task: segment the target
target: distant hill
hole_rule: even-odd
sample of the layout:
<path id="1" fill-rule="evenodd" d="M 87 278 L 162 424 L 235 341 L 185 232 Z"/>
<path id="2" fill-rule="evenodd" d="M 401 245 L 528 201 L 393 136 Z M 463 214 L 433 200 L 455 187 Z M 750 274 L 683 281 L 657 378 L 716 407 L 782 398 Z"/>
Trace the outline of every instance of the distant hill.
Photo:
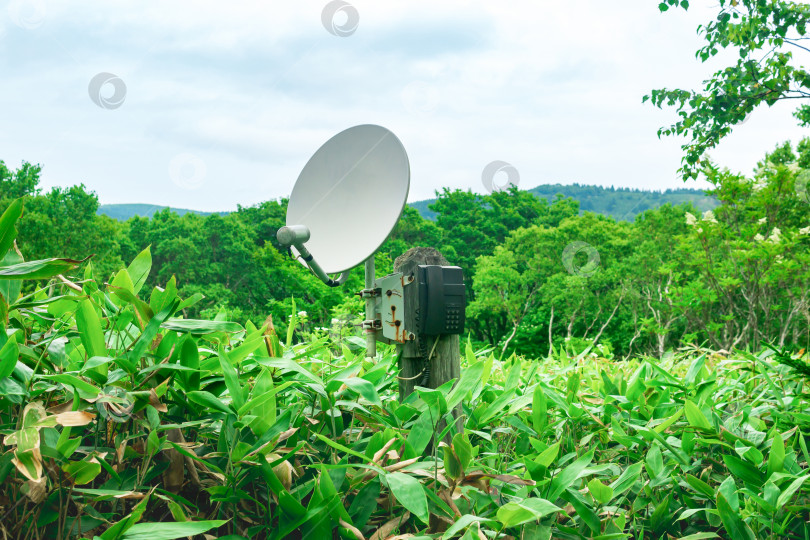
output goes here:
<path id="1" fill-rule="evenodd" d="M 125 221 L 134 216 L 145 217 L 150 217 L 155 213 L 168 208 L 179 215 L 183 215 L 187 213 L 192 213 L 204 216 L 212 214 L 212 212 L 207 212 L 148 204 L 104 204 L 99 206 L 97 214 L 101 215 L 105 215 L 118 220 Z"/>
<path id="2" fill-rule="evenodd" d="M 701 212 L 715 208 L 719 204 L 713 197 L 706 195 L 703 190 L 683 188 L 660 191 L 651 191 L 627 188 L 616 188 L 575 184 L 569 185 L 552 184 L 536 186 L 528 191 L 551 202 L 558 193 L 579 201 L 581 212 L 587 211 L 607 215 L 619 220 L 631 221 L 639 214 L 647 210 L 656 208 L 668 203 L 674 205 L 690 202 Z"/>
<path id="3" fill-rule="evenodd" d="M 538 197 L 544 198 L 550 202 L 559 194 L 579 201 L 581 213 L 587 211 L 610 216 L 618 220 L 632 221 L 639 213 L 668 204 L 677 205 L 689 201 L 701 212 L 715 208 L 718 203 L 714 198 L 705 194 L 702 190 L 685 188 L 662 191 L 652 191 L 627 188 L 619 188 L 574 184 L 569 185 L 555 184 L 546 184 L 527 190 Z M 428 208 L 436 199 L 430 199 L 411 203 L 410 205 L 418 210 L 422 216 L 435 221 L 437 214 Z"/>
<path id="4" fill-rule="evenodd" d="M 555 184 L 546 184 L 527 190 L 538 197 L 544 198 L 551 202 L 558 194 L 578 200 L 582 212 L 588 211 L 613 217 L 618 220 L 632 221 L 641 212 L 659 207 L 668 203 L 675 205 L 689 201 L 701 212 L 717 207 L 717 201 L 700 190 L 684 188 L 661 191 L 651 191 L 627 188 L 619 188 L 574 184 L 569 185 Z M 116 219 L 124 221 L 134 216 L 151 217 L 154 213 L 168 207 L 148 204 L 106 204 L 99 207 L 98 214 L 103 214 Z M 432 220 L 436 220 L 436 213 L 427 208 L 435 199 L 412 202 L 410 206 L 418 210 L 423 217 Z M 213 213 L 172 207 L 171 210 L 181 215 L 189 212 L 205 216 Z"/>
<path id="5" fill-rule="evenodd" d="M 437 199 L 429 199 L 427 200 L 418 201 L 408 204 L 412 207 L 418 210 L 423 217 L 430 220 L 435 221 L 438 214 L 427 207 Z"/>

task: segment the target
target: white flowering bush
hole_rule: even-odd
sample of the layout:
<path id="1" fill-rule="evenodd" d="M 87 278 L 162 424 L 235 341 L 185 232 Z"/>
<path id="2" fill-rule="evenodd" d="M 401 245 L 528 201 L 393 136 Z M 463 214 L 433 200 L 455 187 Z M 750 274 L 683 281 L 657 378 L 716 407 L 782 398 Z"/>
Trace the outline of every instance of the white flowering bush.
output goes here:
<path id="1" fill-rule="evenodd" d="M 726 170 L 707 169 L 707 178 L 715 187 L 711 192 L 721 203 L 716 209 L 703 212 L 700 218 L 689 212 L 684 214 L 689 233 L 677 259 L 687 263 L 678 265 L 678 281 L 669 290 L 668 301 L 672 302 L 673 311 L 688 319 L 686 326 L 707 328 L 713 346 L 727 349 L 744 344 L 756 344 L 763 340 L 783 342 L 797 339 L 789 316 L 775 316 L 768 306 L 778 305 L 793 317 L 810 318 L 810 287 L 810 226 L 808 222 L 810 207 L 800 196 L 796 186 L 807 172 L 794 163 L 773 162 L 767 158 L 752 180 Z M 724 313 L 724 317 L 716 317 L 715 313 Z"/>

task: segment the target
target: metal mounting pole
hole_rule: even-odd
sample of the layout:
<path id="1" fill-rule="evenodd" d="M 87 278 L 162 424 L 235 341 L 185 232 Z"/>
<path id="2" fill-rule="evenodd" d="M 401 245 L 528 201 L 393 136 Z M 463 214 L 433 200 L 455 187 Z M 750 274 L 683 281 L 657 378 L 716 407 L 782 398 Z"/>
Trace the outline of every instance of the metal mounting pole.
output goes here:
<path id="1" fill-rule="evenodd" d="M 376 300 L 375 295 L 372 293 L 365 295 L 365 315 L 366 323 L 365 327 L 366 337 L 366 356 L 372 358 L 376 357 L 376 330 L 372 322 L 376 319 L 376 311 L 375 306 Z M 374 253 L 365 262 L 365 291 L 373 291 L 375 284 L 375 266 Z"/>

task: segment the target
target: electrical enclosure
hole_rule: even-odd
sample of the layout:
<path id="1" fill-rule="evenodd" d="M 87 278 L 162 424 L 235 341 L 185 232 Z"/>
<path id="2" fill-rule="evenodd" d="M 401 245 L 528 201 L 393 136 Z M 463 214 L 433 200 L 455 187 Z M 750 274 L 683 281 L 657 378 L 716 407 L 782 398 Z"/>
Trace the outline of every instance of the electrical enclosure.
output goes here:
<path id="1" fill-rule="evenodd" d="M 463 334 L 465 323 L 466 291 L 462 269 L 456 266 L 420 265 L 417 270 L 418 294 L 419 302 L 417 308 L 417 327 L 420 334 L 426 335 Z"/>

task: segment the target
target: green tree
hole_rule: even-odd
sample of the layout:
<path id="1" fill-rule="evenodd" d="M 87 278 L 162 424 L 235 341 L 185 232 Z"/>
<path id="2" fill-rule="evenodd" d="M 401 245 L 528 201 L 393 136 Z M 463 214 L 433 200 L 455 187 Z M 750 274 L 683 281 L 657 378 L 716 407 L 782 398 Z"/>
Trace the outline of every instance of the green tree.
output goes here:
<path id="1" fill-rule="evenodd" d="M 410 248 L 419 246 L 428 247 L 439 247 L 442 235 L 440 228 L 433 222 L 422 217 L 419 211 L 409 206 L 405 206 L 402 214 L 392 233 L 378 251 L 385 254 L 392 260 L 401 255 Z"/>
<path id="2" fill-rule="evenodd" d="M 120 223 L 106 216 L 97 215 L 99 204 L 97 194 L 87 191 L 83 184 L 65 188 L 55 187 L 43 194 L 39 184 L 42 167 L 25 162 L 15 171 L 11 171 L 0 160 L 0 206 L 3 210 L 16 198 L 25 197 L 25 211 L 17 226 L 20 250 L 26 259 L 40 259 L 61 256 L 82 259 L 93 254 L 93 265 L 99 276 L 104 279 L 123 266 L 118 241 L 121 228 Z"/>
<path id="3" fill-rule="evenodd" d="M 721 203 L 717 210 L 700 218 L 686 215 L 692 231 L 679 246 L 684 278 L 682 283 L 672 288 L 671 297 L 689 324 L 689 331 L 704 336 L 715 347 L 730 350 L 735 347 L 756 346 L 763 340 L 783 345 L 810 341 L 810 292 L 807 287 L 810 277 L 810 245 L 807 201 L 800 196 L 797 185 L 810 171 L 802 169 L 790 158 L 794 153 L 783 145 L 761 162 L 753 178 L 714 168 L 707 168 L 707 179 L 716 187 L 712 192 Z"/>
<path id="4" fill-rule="evenodd" d="M 493 255 L 478 257 L 476 269 L 476 277 L 474 281 L 475 299 L 468 308 L 469 316 L 479 321 L 481 328 L 485 329 L 489 342 L 495 344 L 501 341 L 502 355 L 506 351 L 524 320 L 535 310 L 542 299 L 541 292 L 547 277 L 559 271 L 558 256 L 562 249 L 561 237 L 556 230 L 539 226 L 517 229 L 508 237 L 503 245 L 497 247 Z"/>
<path id="5" fill-rule="evenodd" d="M 628 344 L 624 353 L 629 355 L 635 346 L 645 352 L 654 352 L 658 357 L 662 357 L 668 345 L 676 345 L 683 332 L 683 313 L 674 305 L 671 290 L 683 281 L 684 267 L 682 257 L 686 255 L 680 248 L 685 238 L 691 231 L 686 222 L 686 213 L 699 214 L 689 203 L 676 206 L 666 205 L 657 209 L 647 211 L 637 217 L 631 230 L 631 244 L 633 248 L 623 263 L 623 271 L 628 278 L 628 295 L 625 305 L 626 312 L 621 315 L 621 339 Z M 630 334 L 629 342 L 626 335 Z"/>
<path id="6" fill-rule="evenodd" d="M 239 205 L 235 216 L 248 227 L 251 232 L 252 242 L 259 247 L 263 247 L 267 241 L 278 250 L 285 250 L 278 243 L 276 237 L 277 230 L 286 224 L 286 214 L 288 199 L 281 199 L 277 200 L 267 201 L 248 207 Z"/>
<path id="7" fill-rule="evenodd" d="M 462 267 L 468 276 L 472 276 L 475 266 L 475 259 L 480 256 L 492 254 L 496 246 L 502 243 L 510 232 L 519 228 L 537 224 L 556 225 L 566 217 L 577 212 L 570 203 L 560 202 L 558 207 L 552 212 L 546 199 L 540 199 L 528 192 L 513 187 L 508 190 L 495 192 L 489 195 L 481 195 L 468 191 L 443 189 L 437 196 L 437 201 L 430 205 L 430 209 L 438 213 L 436 224 L 441 230 L 441 245 L 439 249 L 451 262 Z"/>
<path id="8" fill-rule="evenodd" d="M 361 288 L 362 270 L 353 270 L 347 283 L 341 288 L 327 288 L 299 262 L 288 256 L 288 250 L 279 246 L 275 237 L 276 230 L 284 223 L 286 200 L 265 202 L 252 207 L 241 207 L 235 212 L 223 215 L 202 216 L 190 213 L 181 216 L 167 209 L 157 213 L 151 218 L 134 217 L 127 222 L 122 248 L 125 258 L 131 257 L 151 244 L 155 271 L 147 283 L 152 286 L 164 285 L 174 276 L 181 294 L 188 296 L 199 294 L 205 297 L 188 311 L 188 316 L 215 315 L 220 309 L 241 319 L 249 319 L 260 326 L 270 314 L 281 332 L 286 329 L 286 320 L 291 312 L 293 299 L 297 310 L 307 312 L 309 321 L 317 325 L 328 325 L 333 307 L 342 303 L 346 295 Z"/>
<path id="9" fill-rule="evenodd" d="M 653 90 L 643 101 L 650 100 L 656 107 L 671 106 L 678 110 L 679 120 L 670 126 L 659 129 L 658 136 L 686 136 L 690 140 L 681 147 L 684 152 L 680 172 L 685 179 L 696 178 L 708 160 L 703 155 L 713 148 L 756 108 L 763 103 L 771 106 L 778 101 L 810 98 L 810 74 L 792 53 L 798 52 L 803 55 L 810 52 L 806 44 L 806 35 L 810 18 L 810 5 L 786 0 L 719 0 L 719 9 L 715 19 L 698 28 L 706 43 L 695 54 L 703 63 L 726 50 L 733 52 L 735 60 L 705 81 L 702 90 L 666 89 Z M 663 0 L 658 5 L 662 12 L 674 8 L 689 9 L 688 0 Z M 794 114 L 803 127 L 810 125 L 810 105 L 801 104 Z"/>
<path id="10" fill-rule="evenodd" d="M 622 262 L 631 248 L 628 240 L 631 224 L 590 213 L 580 216 L 569 217 L 556 227 L 538 225 L 514 230 L 493 255 L 479 257 L 474 283 L 475 299 L 470 306 L 470 316 L 477 320 L 479 327 L 501 332 L 488 335 L 490 343 L 499 345 L 505 353 L 514 339 L 516 351 L 525 354 L 545 354 L 557 336 L 586 338 L 595 343 L 601 339 L 609 325 L 613 324 L 626 295 Z M 571 258 L 567 246 L 572 246 L 577 255 Z"/>

